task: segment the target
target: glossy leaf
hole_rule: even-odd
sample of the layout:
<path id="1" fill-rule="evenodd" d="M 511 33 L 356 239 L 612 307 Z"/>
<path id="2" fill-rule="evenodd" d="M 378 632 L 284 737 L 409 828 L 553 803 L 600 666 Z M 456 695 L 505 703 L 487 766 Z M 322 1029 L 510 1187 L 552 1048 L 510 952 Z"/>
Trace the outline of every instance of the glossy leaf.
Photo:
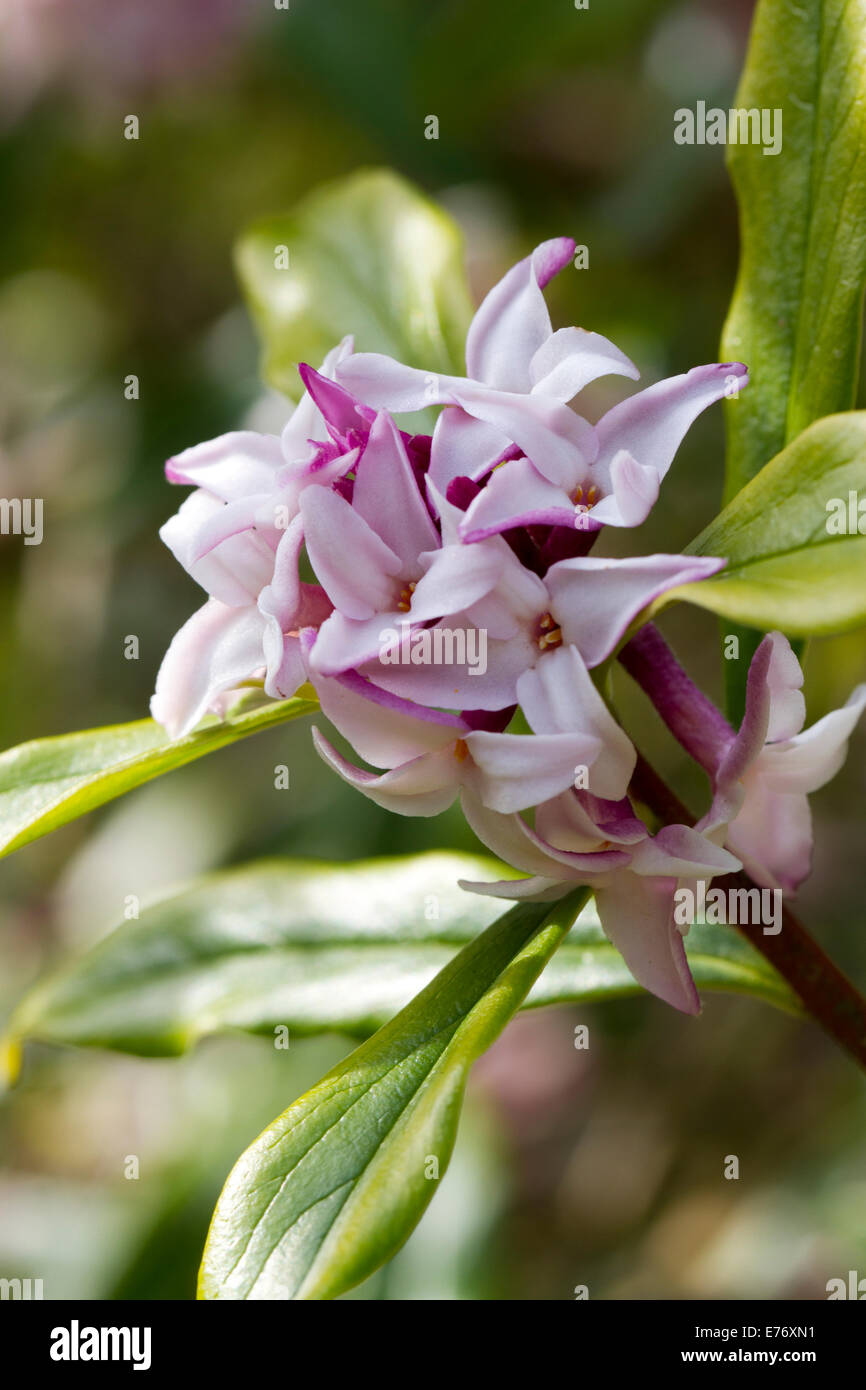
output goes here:
<path id="1" fill-rule="evenodd" d="M 25 999 L 9 1026 L 12 1037 L 109 1048 L 147 1055 L 182 1053 L 204 1035 L 234 1029 L 270 1034 L 287 1027 L 291 1036 L 334 1030 L 365 1037 L 411 1001 L 467 942 L 475 938 L 502 913 L 502 901 L 468 893 L 457 886 L 459 880 L 501 877 L 502 866 L 464 854 L 435 852 L 418 856 L 340 866 L 278 859 L 210 875 L 190 889 L 150 906 Z M 642 991 L 602 932 L 593 904 L 588 905 L 525 1002 L 535 1005 L 639 995 Z M 791 1008 L 791 994 L 769 965 L 736 933 L 726 928 L 693 927 L 686 943 L 698 988 L 735 991 Z"/>
<path id="2" fill-rule="evenodd" d="M 866 260 L 866 51 L 866 0 L 760 0 L 754 18 L 746 65 L 734 106 L 766 114 L 767 121 L 780 122 L 781 151 L 766 155 L 763 143 L 728 143 L 727 160 L 739 203 L 741 251 L 738 279 L 722 338 L 721 359 L 747 362 L 752 383 L 740 399 L 726 403 L 728 442 L 724 499 L 729 500 L 813 420 L 853 407 L 856 398 Z M 734 724 L 743 716 L 748 665 L 762 634 L 742 623 L 766 625 L 768 614 L 793 615 L 799 605 L 789 583 L 799 564 L 795 556 L 788 563 L 763 566 L 749 574 L 750 586 L 767 585 L 767 608 L 755 608 L 741 582 L 706 594 L 740 640 L 740 661 L 725 663 L 728 712 Z M 848 621 L 844 603 L 833 610 L 831 631 Z M 846 554 L 845 584 L 852 578 L 858 561 Z M 826 579 L 811 560 L 808 568 L 820 584 Z"/>
<path id="3" fill-rule="evenodd" d="M 585 893 L 581 892 L 546 909 L 533 904 L 519 904 L 458 953 L 415 1000 L 286 1111 L 249 1148 L 232 1171 L 218 1203 L 207 1242 L 200 1277 L 200 1296 L 206 1299 L 332 1299 L 355 1285 L 386 1261 L 405 1241 L 432 1197 L 451 1156 L 468 1069 L 506 1025 L 567 930 Z"/>
<path id="4" fill-rule="evenodd" d="M 0 857 L 146 782 L 248 736 L 317 710 L 317 701 L 298 697 L 232 713 L 223 722 L 211 717 L 190 734 L 172 742 L 160 725 L 148 719 L 32 741 L 0 754 Z"/>
<path id="5" fill-rule="evenodd" d="M 742 251 L 738 280 L 722 340 L 723 360 L 744 360 L 749 366 L 753 382 L 740 400 L 727 403 L 730 438 L 726 495 L 730 498 L 791 440 L 816 419 L 855 405 L 866 258 L 866 56 L 866 0 L 761 0 L 755 15 L 746 66 L 735 104 L 739 108 L 782 113 L 782 149 L 770 156 L 759 143 L 727 144 L 727 161 L 739 201 Z"/>
<path id="6" fill-rule="evenodd" d="M 796 636 L 837 633 L 866 622 L 866 536 L 859 533 L 859 497 L 866 503 L 866 412 L 850 412 L 820 420 L 803 432 L 758 474 L 688 548 L 691 553 L 725 556 L 729 562 L 720 576 L 668 592 L 662 603 L 681 597 L 726 617 L 765 630 L 777 628 Z"/>
<path id="7" fill-rule="evenodd" d="M 433 373 L 464 371 L 463 346 L 472 311 L 462 264 L 462 243 L 458 229 L 447 214 L 424 198 L 413 186 L 388 170 L 364 171 L 313 193 L 290 214 L 256 224 L 242 239 L 237 250 L 237 268 L 263 342 L 265 375 L 279 390 L 296 397 L 301 386 L 295 369 L 300 360 L 317 366 L 329 350 L 347 334 L 353 333 L 357 351 L 382 351 Z"/>

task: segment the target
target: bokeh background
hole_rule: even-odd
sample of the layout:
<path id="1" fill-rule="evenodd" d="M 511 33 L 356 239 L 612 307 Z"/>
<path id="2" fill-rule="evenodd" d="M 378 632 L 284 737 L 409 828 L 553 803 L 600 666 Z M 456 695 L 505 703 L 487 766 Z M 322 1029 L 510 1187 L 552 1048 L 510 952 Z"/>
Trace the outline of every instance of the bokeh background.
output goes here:
<path id="1" fill-rule="evenodd" d="M 590 269 L 563 274 L 549 291 L 555 322 L 587 325 L 612 337 L 640 364 L 645 382 L 714 358 L 737 263 L 736 213 L 719 149 L 674 146 L 673 111 L 700 98 L 726 106 L 742 63 L 751 11 L 749 0 L 595 0 L 582 12 L 565 0 L 291 0 L 287 11 L 266 0 L 0 0 L 0 495 L 45 498 L 45 540 L 39 547 L 0 537 L 1 744 L 143 716 L 164 647 L 201 598 L 156 534 L 182 497 L 162 479 L 165 456 L 232 427 L 278 428 L 288 404 L 260 383 L 256 342 L 232 271 L 232 243 L 250 220 L 289 208 L 312 187 L 367 165 L 390 164 L 441 200 L 464 226 L 472 286 L 477 296 L 538 240 L 568 232 L 590 247 Z M 584 1284 L 593 1298 L 824 1298 L 827 1279 L 866 1268 L 863 1080 L 819 1031 L 750 1002 L 711 996 L 696 1023 L 651 1000 L 522 1015 L 476 1069 L 456 1158 L 432 1210 L 401 1255 L 354 1297 L 568 1299 Z M 265 1040 L 227 1037 L 170 1062 L 29 1047 L 21 1081 L 0 1106 L 0 1276 L 43 1277 L 46 1297 L 189 1298 L 210 1211 L 228 1167 L 260 1128 L 347 1050 L 338 1037 L 307 1041 L 279 1053 Z M 1 864 L 0 1014 L 43 972 L 116 926 L 130 892 L 145 900 L 208 869 L 274 852 L 340 859 L 474 843 L 455 812 L 430 822 L 389 817 L 326 774 L 311 752 L 307 728 L 295 724 L 205 759 L 27 848 Z M 866 984 L 863 932 L 864 736 L 859 734 L 844 772 L 814 802 L 818 848 L 801 913 L 842 963 Z M 680 548 L 712 516 L 721 493 L 723 433 L 718 409 L 694 427 L 652 519 L 631 542 L 643 550 Z M 841 703 L 866 672 L 866 635 L 813 644 L 807 672 L 810 719 Z M 720 693 L 720 637 L 711 618 L 679 609 L 665 622 L 671 639 L 713 693 Z M 624 677 L 620 698 L 649 755 L 700 805 L 705 790 Z M 273 790 L 274 763 L 290 764 L 291 791 Z M 615 382 L 594 392 L 598 411 L 623 392 Z M 575 1023 L 590 1024 L 590 1050 L 574 1050 Z M 123 139 L 125 115 L 139 116 L 140 140 Z M 127 374 L 140 377 L 140 400 L 123 398 Z M 139 660 L 123 659 L 126 635 L 140 637 Z M 126 1155 L 140 1156 L 140 1179 L 124 1179 Z M 722 1177 L 730 1154 L 740 1157 L 739 1181 Z M 439 116 L 439 140 L 423 138 L 428 114 Z"/>

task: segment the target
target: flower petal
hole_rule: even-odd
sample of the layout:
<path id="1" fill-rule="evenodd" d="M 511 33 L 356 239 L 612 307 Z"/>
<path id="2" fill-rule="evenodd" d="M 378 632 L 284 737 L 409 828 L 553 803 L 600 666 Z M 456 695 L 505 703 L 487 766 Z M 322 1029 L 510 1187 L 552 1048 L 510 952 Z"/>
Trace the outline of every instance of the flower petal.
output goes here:
<path id="1" fill-rule="evenodd" d="M 416 570 L 419 554 L 439 547 L 439 535 L 420 493 L 400 432 L 389 415 L 383 411 L 376 416 L 366 445 L 358 462 L 352 500 L 352 507 L 402 562 L 404 570 L 411 573 Z"/>
<path id="2" fill-rule="evenodd" d="M 380 775 L 356 767 L 343 757 L 315 726 L 312 731 L 314 745 L 321 756 L 344 781 L 387 810 L 409 816 L 434 816 L 445 810 L 454 801 L 458 788 L 458 765 L 451 748 L 423 754 Z"/>
<path id="3" fill-rule="evenodd" d="M 511 446 L 511 441 L 501 431 L 479 419 L 467 414 L 457 406 L 446 405 L 441 412 L 434 428 L 429 474 L 429 478 L 443 494 L 452 480 L 458 477 L 481 478 L 487 474 Z"/>
<path id="4" fill-rule="evenodd" d="M 673 921 L 675 881 L 670 879 L 642 879 L 626 872 L 612 876 L 610 883 L 596 890 L 596 905 L 605 933 L 620 952 L 633 976 L 644 988 L 682 1012 L 695 1015 L 700 1012 L 700 1000 L 687 962 L 683 938 Z"/>
<path id="5" fill-rule="evenodd" d="M 659 475 L 652 466 L 639 463 L 627 450 L 619 450 L 610 462 L 609 471 L 609 493 L 590 509 L 591 516 L 597 521 L 615 526 L 630 527 L 638 526 L 646 519 L 658 498 L 660 487 Z"/>
<path id="6" fill-rule="evenodd" d="M 305 390 L 282 432 L 281 449 L 284 461 L 289 464 L 300 462 L 310 457 L 310 441 L 324 441 L 328 434 L 324 420 L 313 397 Z M 333 380 L 338 364 L 353 353 L 354 339 L 348 334 L 337 346 L 328 353 L 319 369 L 319 376 Z"/>
<path id="7" fill-rule="evenodd" d="M 805 716 L 805 703 L 802 693 L 803 673 L 787 639 L 781 633 L 773 632 L 764 637 L 755 652 L 750 665 L 747 681 L 745 712 L 741 726 L 717 771 L 716 786 L 723 795 L 731 791 L 735 783 L 741 781 L 751 766 L 761 756 L 772 729 L 781 738 L 789 737 L 802 727 Z"/>
<path id="8" fill-rule="evenodd" d="M 493 471 L 486 485 L 470 504 L 460 525 L 460 534 L 467 543 L 474 543 L 513 527 L 535 525 L 574 525 L 575 510 L 567 487 L 551 482 L 539 472 L 529 460 L 521 457 L 504 463 Z M 586 469 L 575 455 L 574 486 Z"/>
<path id="9" fill-rule="evenodd" d="M 498 547 L 453 545 L 446 545 L 442 549 L 420 557 L 428 567 L 416 584 L 408 616 L 415 622 L 425 622 L 461 611 L 480 601 L 495 588 L 507 566 L 507 558 Z"/>
<path id="10" fill-rule="evenodd" d="M 630 740 L 611 714 L 595 686 L 577 649 L 572 646 L 564 646 L 543 655 L 534 668 L 521 676 L 517 683 L 518 702 L 536 735 L 562 734 L 566 733 L 588 735 L 598 744 L 598 757 L 592 761 L 576 759 L 590 767 L 589 782 L 593 794 L 604 799 L 618 800 L 625 795 L 636 764 L 636 752 Z"/>
<path id="11" fill-rule="evenodd" d="M 308 679 L 307 667 L 299 638 L 291 633 L 286 635 L 274 631 L 274 624 L 270 622 L 264 633 L 263 646 L 266 662 L 264 690 L 272 698 L 291 698 Z"/>
<path id="12" fill-rule="evenodd" d="M 772 791 L 802 793 L 811 793 L 824 785 L 835 776 L 845 761 L 850 737 L 866 705 L 866 685 L 860 685 L 852 694 L 845 706 L 829 713 L 809 728 L 786 742 L 767 745 L 759 757 L 755 771 Z"/>
<path id="13" fill-rule="evenodd" d="M 506 393 L 468 381 L 456 384 L 450 397 L 469 414 L 487 423 L 516 445 L 546 478 L 568 489 L 579 467 L 595 460 L 598 446 L 593 427 L 567 406 L 551 397 Z"/>
<path id="14" fill-rule="evenodd" d="M 420 755 L 449 745 L 469 731 L 467 725 L 456 716 L 418 706 L 380 690 L 356 675 L 351 674 L 337 678 L 314 677 L 314 685 L 324 714 L 366 762 L 381 768 L 394 768 Z M 304 634 L 308 642 L 312 635 Z"/>
<path id="15" fill-rule="evenodd" d="M 601 377 L 614 374 L 637 380 L 640 374 L 637 368 L 624 353 L 602 335 L 575 327 L 565 327 L 551 334 L 536 351 L 530 364 L 530 376 L 533 393 L 550 395 L 563 402 L 571 401 L 584 387 Z"/>
<path id="16" fill-rule="evenodd" d="M 262 588 L 258 596 L 258 607 L 263 614 L 274 619 L 281 632 L 300 625 L 297 619 L 301 593 L 301 584 L 298 567 L 300 555 L 304 540 L 302 519 L 299 514 L 291 522 L 282 536 L 273 559 L 273 568 L 270 583 Z"/>
<path id="17" fill-rule="evenodd" d="M 580 557 L 558 562 L 548 571 L 545 581 L 552 600 L 552 610 L 566 642 L 576 646 L 588 667 L 593 668 L 610 655 L 634 618 L 653 600 L 670 588 L 705 578 L 721 569 L 725 562 L 716 558 L 657 554 L 620 560 Z"/>
<path id="18" fill-rule="evenodd" d="M 735 872 L 742 867 L 740 860 L 694 828 L 683 825 L 664 826 L 655 836 L 649 836 L 634 848 L 630 871 L 641 876 L 708 877 Z"/>
<path id="19" fill-rule="evenodd" d="M 466 891 L 481 895 L 516 901 L 555 901 L 564 896 L 574 888 L 573 883 L 534 875 L 529 877 L 516 879 L 505 879 L 488 883 L 458 879 L 458 885 Z"/>
<path id="20" fill-rule="evenodd" d="M 748 382 L 748 370 L 739 362 L 696 367 L 684 374 L 667 379 L 631 396 L 606 413 L 596 425 L 599 447 L 599 464 L 608 464 L 619 451 L 626 450 L 643 465 L 653 467 L 660 480 L 665 476 L 686 433 L 696 418 L 709 406 L 724 397 L 733 379 L 741 390 Z"/>
<path id="21" fill-rule="evenodd" d="M 185 499 L 176 513 L 159 529 L 161 538 L 187 572 L 214 598 L 230 606 L 243 606 L 255 601 L 263 586 L 269 582 L 273 568 L 274 552 L 263 536 L 250 530 L 233 531 L 235 523 L 228 506 L 208 492 L 198 490 Z M 213 542 L 213 527 L 215 523 L 229 532 L 219 544 Z M 202 544 L 212 544 L 207 553 L 201 554 Z"/>
<path id="22" fill-rule="evenodd" d="M 329 432 L 338 439 L 343 439 L 352 431 L 371 423 L 374 418 L 374 410 L 361 402 L 337 381 L 321 374 L 307 364 L 301 363 L 298 370 L 307 392 L 322 416 Z"/>
<path id="23" fill-rule="evenodd" d="M 165 470 L 168 481 L 204 488 L 225 503 L 273 490 L 276 474 L 284 462 L 279 437 L 247 431 L 234 431 L 187 449 L 169 459 Z"/>
<path id="24" fill-rule="evenodd" d="M 474 767 L 467 770 L 465 779 L 484 805 L 496 811 L 507 813 L 526 809 L 558 795 L 573 784 L 576 766 L 594 763 L 601 750 L 600 740 L 584 732 L 534 735 L 522 735 L 476 731 L 463 737 Z"/>
<path id="25" fill-rule="evenodd" d="M 740 858 L 747 872 L 756 883 L 766 887 L 778 887 L 793 895 L 811 871 L 813 843 L 811 812 L 806 794 L 778 794 L 765 784 L 757 780 L 748 787 L 740 810 L 727 829 L 727 844 Z"/>
<path id="26" fill-rule="evenodd" d="M 398 413 L 418 411 L 435 404 L 441 404 L 449 399 L 451 386 L 461 379 L 433 373 L 405 365 L 384 354 L 374 353 L 359 353 L 349 357 L 339 365 L 336 374 L 337 380 L 368 405 L 378 410 L 383 409 Z"/>
<path id="27" fill-rule="evenodd" d="M 414 629 L 406 655 L 394 664 L 368 664 L 363 671 L 376 686 L 423 705 L 472 710 L 499 710 L 516 702 L 516 684 L 519 677 L 539 654 L 528 635 L 520 631 L 504 640 L 491 639 L 486 628 L 467 622 L 467 614 L 456 614 L 425 630 Z"/>
<path id="28" fill-rule="evenodd" d="M 484 806 L 474 789 L 464 785 L 461 801 L 466 819 L 479 839 L 503 861 L 525 872 L 551 879 L 558 878 L 570 884 L 581 882 L 592 883 L 628 863 L 628 855 L 619 851 L 582 853 L 559 851 L 545 841 L 517 814 L 507 815 Z"/>
<path id="29" fill-rule="evenodd" d="M 603 801 L 584 792 L 570 791 L 537 806 L 535 817 L 535 830 L 546 842 L 568 851 L 581 853 L 594 852 L 604 841 L 612 841 L 619 847 L 627 848 L 645 839 L 648 833 L 645 825 L 635 816 L 629 801 L 615 802 Z"/>
<path id="30" fill-rule="evenodd" d="M 153 718 L 165 727 L 172 738 L 181 737 L 197 725 L 221 693 L 233 689 L 256 675 L 264 665 L 263 640 L 264 620 L 254 606 L 230 607 L 211 599 L 191 617 L 175 635 L 163 659 L 150 705 Z"/>
<path id="31" fill-rule="evenodd" d="M 535 354 L 551 334 L 550 318 L 541 288 L 573 257 L 575 244 L 572 239 L 562 237 L 542 243 L 527 257 L 512 267 L 484 299 L 469 328 L 466 345 L 467 372 L 470 376 L 504 391 L 523 392 L 531 389 L 530 365 Z"/>
<path id="32" fill-rule="evenodd" d="M 400 558 L 372 529 L 344 498 L 328 488 L 306 488 L 299 499 L 308 554 L 315 573 L 335 607 L 351 618 L 365 619 L 377 612 L 391 610 L 396 598 L 396 579 L 403 567 Z"/>

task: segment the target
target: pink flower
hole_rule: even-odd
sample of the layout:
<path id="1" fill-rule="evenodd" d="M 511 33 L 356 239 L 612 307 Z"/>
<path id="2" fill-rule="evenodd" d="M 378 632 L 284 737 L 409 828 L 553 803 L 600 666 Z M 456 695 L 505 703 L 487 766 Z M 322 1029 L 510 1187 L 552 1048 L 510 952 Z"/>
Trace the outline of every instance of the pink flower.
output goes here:
<path id="1" fill-rule="evenodd" d="M 366 761 L 389 770 L 377 775 L 353 766 L 318 732 L 314 735 L 318 751 L 344 780 L 387 809 L 408 815 L 434 815 L 447 808 L 461 790 L 468 789 L 483 805 L 504 813 L 531 807 L 573 785 L 577 768 L 584 769 L 601 796 L 624 797 L 637 758 L 629 739 L 612 717 L 575 649 L 562 648 L 536 669 L 526 671 L 517 683 L 517 696 L 533 734 L 514 734 L 475 726 L 470 720 L 428 709 L 377 690 L 355 674 L 340 680 L 313 678 L 323 712 Z"/>
<path id="2" fill-rule="evenodd" d="M 429 479 L 444 495 L 458 478 L 489 479 L 467 510 L 460 534 L 470 542 L 521 525 L 575 526 L 592 531 L 602 524 L 634 527 L 646 518 L 658 495 L 659 487 L 688 428 L 707 406 L 747 384 L 747 370 L 739 363 L 707 365 L 655 385 L 612 408 L 594 428 L 566 404 L 602 375 L 640 376 L 635 365 L 606 338 L 575 327 L 553 330 L 541 289 L 573 256 L 574 241 L 563 237 L 544 243 L 510 270 L 490 292 L 474 317 L 466 339 L 467 377 L 433 375 L 380 354 L 357 354 L 342 361 L 337 376 L 368 404 L 400 413 L 438 404 L 445 406 L 434 432 Z"/>
<path id="3" fill-rule="evenodd" d="M 546 900 L 561 897 L 579 883 L 591 885 L 604 932 L 622 955 L 635 979 L 652 993 L 683 1012 L 697 1014 L 700 1003 L 686 959 L 682 933 L 674 921 L 675 893 L 679 878 L 710 878 L 737 870 L 741 862 L 698 831 L 682 825 L 668 826 L 652 837 L 627 800 L 612 801 L 572 789 L 536 807 L 534 830 L 518 815 L 500 815 L 464 793 L 463 809 L 478 838 L 503 860 L 530 875 L 527 879 L 461 884 L 471 891 L 512 899 Z"/>
<path id="4" fill-rule="evenodd" d="M 592 428 L 565 405 L 586 383 L 611 372 L 637 377 L 637 370 L 621 352 L 599 335 L 576 329 L 553 331 L 541 289 L 572 257 L 575 243 L 567 237 L 544 242 L 531 255 L 512 268 L 484 300 L 468 331 L 466 349 L 468 377 L 437 375 L 403 365 L 382 354 L 358 354 L 342 362 L 338 378 L 367 403 L 399 413 L 437 404 L 453 407 L 443 411 L 434 434 L 430 477 L 442 493 L 456 477 L 481 478 L 503 458 L 518 452 L 539 460 L 554 474 L 571 475 L 575 456 L 590 460 L 598 449 Z"/>
<path id="5" fill-rule="evenodd" d="M 337 443 L 310 393 L 304 394 L 280 437 L 237 431 L 189 449 L 169 461 L 165 470 L 171 482 L 190 484 L 196 488 L 161 531 L 162 538 L 186 570 L 209 594 L 208 600 L 175 635 L 161 665 L 151 706 L 152 715 L 176 738 L 192 729 L 209 710 L 221 710 L 221 696 L 252 680 L 262 679 L 266 693 L 277 698 L 291 695 L 307 679 L 297 634 L 299 628 L 322 623 L 332 608 L 322 587 L 300 581 L 298 563 L 303 541 L 300 500 L 307 487 L 326 488 L 353 468 L 360 449 Z M 326 358 L 322 371 L 329 375 L 353 344 L 349 337 Z"/>
<path id="6" fill-rule="evenodd" d="M 635 616 L 661 593 L 674 586 L 698 580 L 718 571 L 725 562 L 712 558 L 662 554 L 618 560 L 577 557 L 555 563 L 542 578 L 522 564 L 502 537 L 492 537 L 475 545 L 460 545 L 458 509 L 442 499 L 431 483 L 430 492 L 440 514 L 443 539 L 453 556 L 455 569 L 474 570 L 474 555 L 499 571 L 486 590 L 434 626 L 452 632 L 464 629 L 483 634 L 487 660 L 484 672 L 458 661 L 447 664 L 384 663 L 379 657 L 359 667 L 375 685 L 416 703 L 462 709 L 498 710 L 516 702 L 519 677 L 546 660 L 561 645 L 574 647 L 587 667 L 596 667 L 610 655 Z M 467 640 L 461 645 L 469 651 L 474 644 Z M 462 586 L 454 596 L 466 597 Z"/>
<path id="7" fill-rule="evenodd" d="M 794 893 L 811 869 L 812 833 L 808 796 L 833 778 L 844 762 L 851 733 L 866 706 L 866 683 L 857 687 L 843 707 L 828 714 L 807 730 L 803 730 L 806 710 L 802 693 L 803 673 L 788 640 L 778 631 L 766 635 L 753 657 L 748 678 L 746 710 L 742 726 L 718 758 L 714 776 L 716 797 L 706 821 L 708 826 L 726 826 L 725 842 L 742 860 L 749 874 L 760 884 Z"/>

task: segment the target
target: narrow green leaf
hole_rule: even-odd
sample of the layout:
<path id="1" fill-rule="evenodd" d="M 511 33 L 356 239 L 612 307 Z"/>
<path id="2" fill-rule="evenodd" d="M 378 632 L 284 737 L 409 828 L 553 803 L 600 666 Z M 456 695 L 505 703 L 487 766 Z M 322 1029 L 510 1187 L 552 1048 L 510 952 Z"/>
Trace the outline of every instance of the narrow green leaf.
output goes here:
<path id="1" fill-rule="evenodd" d="M 457 880 L 500 878 L 503 866 L 465 854 L 435 852 L 418 856 L 343 865 L 284 860 L 265 861 L 209 876 L 185 891 L 154 904 L 25 998 L 9 1025 L 10 1037 L 84 1046 L 101 1046 L 143 1055 L 177 1054 L 208 1034 L 234 1029 L 270 1034 L 282 1026 L 293 1036 L 333 1030 L 364 1037 L 390 1018 L 432 980 L 464 944 L 476 937 L 502 913 L 501 901 L 464 892 Z M 594 905 L 589 903 L 526 1000 L 528 1006 L 640 995 L 641 990 L 601 929 Z M 698 988 L 739 992 L 789 1009 L 793 1004 L 786 986 L 762 957 L 731 929 L 693 927 L 686 943 Z"/>
<path id="2" fill-rule="evenodd" d="M 200 1297 L 207 1299 L 333 1299 L 368 1276 L 402 1246 L 432 1197 L 452 1152 L 467 1075 L 473 1062 L 499 1034 L 566 933 L 586 892 L 582 890 L 549 910 L 528 903 L 517 906 L 465 947 L 410 1005 L 288 1109 L 247 1150 L 230 1175 L 215 1211 L 200 1274 Z"/>
<path id="3" fill-rule="evenodd" d="M 148 781 L 247 736 L 315 711 L 318 702 L 305 696 L 272 703 L 230 715 L 223 722 L 211 717 L 186 737 L 171 742 L 162 727 L 150 719 L 31 741 L 0 754 L 0 857 Z"/>
<path id="4" fill-rule="evenodd" d="M 866 412 L 860 411 L 826 417 L 807 428 L 754 478 L 687 549 L 692 553 L 727 557 L 728 565 L 718 577 L 670 591 L 654 609 L 673 599 L 685 599 L 726 617 L 764 630 L 779 629 L 796 636 L 837 633 L 866 622 L 866 536 L 858 532 L 857 498 L 866 499 Z"/>
<path id="5" fill-rule="evenodd" d="M 328 351 L 348 333 L 354 334 L 356 351 L 382 351 L 433 373 L 463 371 L 463 343 L 472 312 L 462 261 L 462 240 L 452 220 L 408 183 L 388 170 L 371 170 L 327 186 L 306 198 L 290 215 L 274 217 L 254 226 L 240 241 L 236 255 L 238 271 L 263 343 L 265 375 L 279 390 L 296 397 L 301 386 L 295 369 L 299 360 L 318 365 Z"/>

